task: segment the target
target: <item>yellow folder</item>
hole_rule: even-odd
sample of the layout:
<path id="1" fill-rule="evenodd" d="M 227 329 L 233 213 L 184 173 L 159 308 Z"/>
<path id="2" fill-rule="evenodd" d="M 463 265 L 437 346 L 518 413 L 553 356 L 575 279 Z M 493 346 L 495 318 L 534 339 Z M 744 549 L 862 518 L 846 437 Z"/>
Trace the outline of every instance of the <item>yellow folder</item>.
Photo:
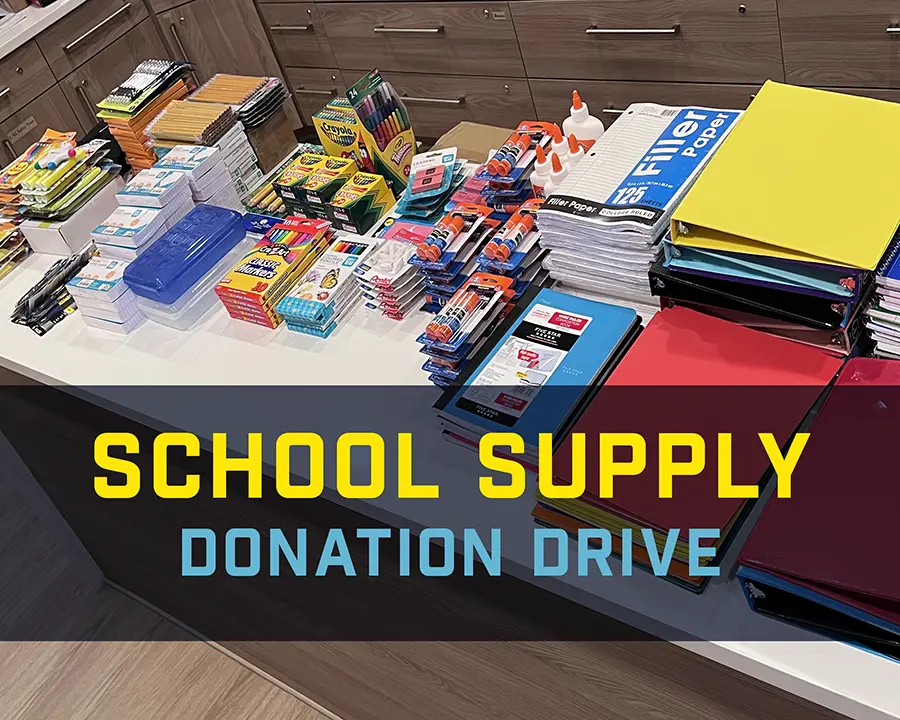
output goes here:
<path id="1" fill-rule="evenodd" d="M 897 184 L 900 171 L 900 104 L 783 84 L 768 81 L 686 195 L 672 217 L 672 240 L 677 244 L 714 250 L 824 263 L 871 270 L 877 266 L 900 223 L 900 191 Z"/>

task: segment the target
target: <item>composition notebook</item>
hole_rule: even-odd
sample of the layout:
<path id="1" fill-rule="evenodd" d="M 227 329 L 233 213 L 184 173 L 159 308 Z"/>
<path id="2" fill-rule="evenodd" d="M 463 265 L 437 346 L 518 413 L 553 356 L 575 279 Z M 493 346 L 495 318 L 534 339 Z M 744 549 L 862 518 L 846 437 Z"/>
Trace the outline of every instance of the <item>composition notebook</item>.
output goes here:
<path id="1" fill-rule="evenodd" d="M 672 215 L 672 238 L 674 243 L 723 252 L 733 252 L 874 270 L 897 229 L 900 218 L 895 187 L 895 170 L 900 162 L 900 146 L 895 141 L 896 129 L 900 124 L 900 104 L 767 81 Z"/>
<path id="2" fill-rule="evenodd" d="M 900 486 L 897 482 L 897 431 L 900 421 L 900 362 L 858 357 L 848 361 L 811 428 L 805 456 L 793 473 L 791 498 L 771 498 L 741 553 L 738 574 L 750 605 L 759 612 L 900 659 L 900 575 L 897 571 L 897 512 L 900 505 Z"/>
<path id="3" fill-rule="evenodd" d="M 538 433 L 558 433 L 621 347 L 629 341 L 638 326 L 638 319 L 634 310 L 588 300 L 543 288 L 501 337 L 493 349 L 471 374 L 464 385 L 439 409 L 441 416 L 478 432 L 516 432 L 524 439 L 526 447 L 536 448 Z"/>
<path id="4" fill-rule="evenodd" d="M 719 499 L 717 433 L 732 433 L 732 480 L 735 485 L 757 485 L 766 475 L 770 464 L 757 432 L 771 432 L 782 449 L 841 365 L 841 361 L 814 349 L 680 307 L 660 311 L 640 334 L 553 456 L 554 475 L 560 484 L 571 483 L 572 434 L 585 433 L 586 492 L 578 499 L 562 500 L 538 497 L 538 502 L 589 525 L 605 528 L 617 535 L 625 528 L 655 530 L 660 548 L 670 528 L 680 529 L 675 559 L 687 560 L 688 528 L 718 528 L 721 537 L 701 543 L 724 550 L 750 506 L 744 498 Z M 614 480 L 612 498 L 600 498 L 598 434 L 612 432 L 642 433 L 646 443 L 646 468 L 639 474 Z M 674 476 L 672 498 L 659 498 L 658 434 L 662 432 L 696 432 L 706 440 L 706 465 L 698 475 Z M 686 462 L 686 454 L 675 452 L 675 461 Z"/>

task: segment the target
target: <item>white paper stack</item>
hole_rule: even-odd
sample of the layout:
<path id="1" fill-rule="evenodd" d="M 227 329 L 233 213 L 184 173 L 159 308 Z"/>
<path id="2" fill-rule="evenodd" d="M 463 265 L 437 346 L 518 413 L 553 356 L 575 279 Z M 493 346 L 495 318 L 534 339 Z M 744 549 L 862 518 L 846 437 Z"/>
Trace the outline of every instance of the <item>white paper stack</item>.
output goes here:
<path id="1" fill-rule="evenodd" d="M 75 300 L 85 323 L 90 326 L 122 334 L 129 333 L 142 324 L 145 318 L 137 304 L 136 295 L 124 284 L 123 273 L 128 262 L 120 260 L 110 260 L 95 257 L 71 280 L 67 284 L 67 288 Z"/>
<path id="2" fill-rule="evenodd" d="M 740 112 L 694 107 L 682 108 L 640 103 L 631 105 L 596 142 L 580 162 L 551 194 L 537 214 L 542 246 L 552 251 L 543 262 L 553 278 L 595 294 L 605 301 L 634 308 L 640 313 L 655 312 L 647 274 L 660 251 L 660 240 L 668 229 L 673 210 L 740 116 Z"/>

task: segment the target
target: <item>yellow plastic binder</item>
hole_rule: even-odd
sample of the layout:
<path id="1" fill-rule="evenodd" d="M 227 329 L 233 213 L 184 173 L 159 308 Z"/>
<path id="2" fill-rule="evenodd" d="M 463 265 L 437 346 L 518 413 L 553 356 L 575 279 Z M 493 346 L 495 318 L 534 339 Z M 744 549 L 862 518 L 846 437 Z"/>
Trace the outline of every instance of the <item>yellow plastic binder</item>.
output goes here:
<path id="1" fill-rule="evenodd" d="M 677 244 L 713 250 L 833 264 L 870 270 L 876 267 L 900 223 L 900 194 L 896 178 L 900 164 L 900 104 L 783 84 L 768 81 L 686 195 L 672 218 L 672 240 Z"/>

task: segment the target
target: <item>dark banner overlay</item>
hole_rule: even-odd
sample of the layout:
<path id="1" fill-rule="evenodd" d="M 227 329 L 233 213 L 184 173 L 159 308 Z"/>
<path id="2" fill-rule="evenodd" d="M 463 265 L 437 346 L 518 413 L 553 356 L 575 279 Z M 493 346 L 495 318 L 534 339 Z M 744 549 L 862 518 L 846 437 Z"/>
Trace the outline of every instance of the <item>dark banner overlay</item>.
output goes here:
<path id="1" fill-rule="evenodd" d="M 780 539 L 786 552 L 812 537 L 844 538 L 843 551 L 828 559 L 836 578 L 850 565 L 884 573 L 870 542 L 889 537 L 886 529 L 869 527 L 856 513 L 862 492 L 874 508 L 897 504 L 893 451 L 900 427 L 900 388 L 839 388 L 847 412 L 813 423 L 822 398 L 819 388 L 604 388 L 574 428 L 575 416 L 530 418 L 521 387 L 493 394 L 501 399 L 489 408 L 477 394 L 459 403 L 465 412 L 454 416 L 454 401 L 444 403 L 444 422 L 433 407 L 440 394 L 433 388 L 361 387 L 118 387 L 68 388 L 0 387 L 0 432 L 30 472 L 0 468 L 0 478 L 14 487 L 37 482 L 109 579 L 213 640 L 645 640 L 634 624 L 668 640 L 791 640 L 799 637 L 794 626 L 752 612 L 735 577 L 741 548 L 766 502 L 796 509 Z M 63 621 L 50 600 L 39 613 L 10 613 L 0 620 L 0 640 L 142 639 L 146 626 L 124 619 L 85 627 Z M 46 577 L 56 558 L 34 561 L 24 532 L 19 546 L 2 553 L 0 576 Z M 591 399 L 582 388 L 542 388 L 540 393 L 546 409 Z M 851 509 L 844 525 L 821 526 L 822 507 Z M 304 383 L 290 368 L 248 368 L 248 373 Z M 496 435 L 487 435 L 468 419 L 496 413 Z M 853 407 L 878 406 L 860 422 Z M 26 506 L 29 492 L 10 495 Z"/>

